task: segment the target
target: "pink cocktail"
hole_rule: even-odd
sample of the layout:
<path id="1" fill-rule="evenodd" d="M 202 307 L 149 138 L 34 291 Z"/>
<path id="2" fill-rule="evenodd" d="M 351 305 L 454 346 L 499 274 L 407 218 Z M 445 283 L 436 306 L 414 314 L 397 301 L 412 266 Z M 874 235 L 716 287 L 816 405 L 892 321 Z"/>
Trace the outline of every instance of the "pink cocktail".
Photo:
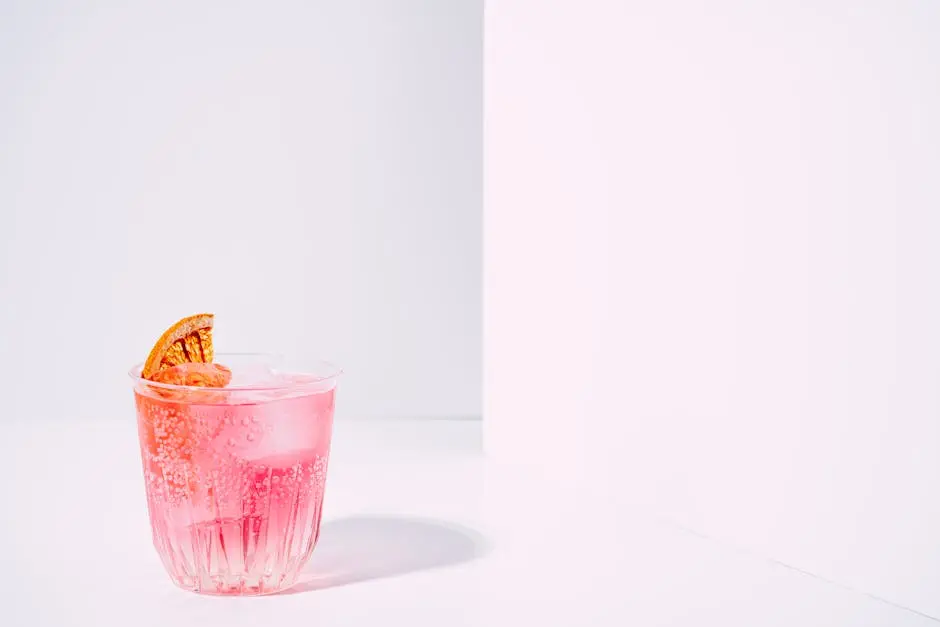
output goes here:
<path id="1" fill-rule="evenodd" d="M 245 595 L 270 593 L 290 587 L 311 555 L 319 535 L 331 434 L 337 369 L 325 363 L 305 372 L 276 369 L 261 356 L 218 355 L 216 360 L 232 369 L 232 382 L 224 388 L 191 387 L 158 383 L 140 378 L 140 367 L 132 369 L 143 470 L 154 545 L 172 579 L 182 588 L 203 593 Z"/>

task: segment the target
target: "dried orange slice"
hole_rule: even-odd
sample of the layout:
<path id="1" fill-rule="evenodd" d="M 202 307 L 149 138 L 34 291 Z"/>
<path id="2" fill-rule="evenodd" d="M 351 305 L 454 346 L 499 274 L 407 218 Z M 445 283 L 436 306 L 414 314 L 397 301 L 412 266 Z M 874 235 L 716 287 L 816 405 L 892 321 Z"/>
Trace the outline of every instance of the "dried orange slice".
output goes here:
<path id="1" fill-rule="evenodd" d="M 212 341 L 213 314 L 200 314 L 182 319 L 169 328 L 154 345 L 141 371 L 141 377 L 154 383 L 139 385 L 135 390 L 141 447 L 146 470 L 171 503 L 181 503 L 196 493 L 198 482 L 193 457 L 213 436 L 209 432 L 211 426 L 195 407 L 199 404 L 214 404 L 225 402 L 225 392 L 217 389 L 226 386 L 231 380 L 231 370 L 219 364 L 212 363 L 214 355 Z M 164 387 L 158 384 L 189 387 Z"/>
<path id="2" fill-rule="evenodd" d="M 232 373 L 230 369 L 220 364 L 210 363 L 184 363 L 157 371 L 150 379 L 155 382 L 182 386 L 215 387 L 225 387 L 231 381 Z"/>
<path id="3" fill-rule="evenodd" d="M 211 363 L 213 359 L 212 331 L 214 319 L 213 314 L 198 314 L 181 319 L 165 331 L 153 347 L 141 372 L 141 378 L 154 380 L 157 373 L 184 363 Z"/>

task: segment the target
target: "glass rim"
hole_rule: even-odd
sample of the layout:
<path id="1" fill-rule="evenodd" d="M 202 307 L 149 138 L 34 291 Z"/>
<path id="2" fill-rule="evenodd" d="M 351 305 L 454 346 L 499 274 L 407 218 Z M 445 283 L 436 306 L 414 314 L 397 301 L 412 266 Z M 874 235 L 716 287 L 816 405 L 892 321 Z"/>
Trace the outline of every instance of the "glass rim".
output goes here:
<path id="1" fill-rule="evenodd" d="M 131 367 L 127 374 L 136 385 L 179 391 L 198 391 L 215 390 L 230 392 L 272 391 L 296 389 L 319 385 L 336 379 L 343 373 L 343 369 L 334 363 L 326 360 L 315 359 L 310 361 L 310 365 L 315 369 L 322 369 L 327 373 L 322 375 L 307 371 L 308 369 L 290 371 L 290 374 L 311 376 L 299 382 L 291 381 L 275 384 L 226 386 L 222 388 L 209 388 L 202 386 L 195 386 L 158 382 L 143 378 L 140 374 L 143 368 L 144 362 L 140 362 Z M 250 358 L 255 357 L 272 358 L 272 360 L 283 360 L 284 356 L 279 353 L 249 352 L 216 352 L 215 357 L 231 357 Z"/>

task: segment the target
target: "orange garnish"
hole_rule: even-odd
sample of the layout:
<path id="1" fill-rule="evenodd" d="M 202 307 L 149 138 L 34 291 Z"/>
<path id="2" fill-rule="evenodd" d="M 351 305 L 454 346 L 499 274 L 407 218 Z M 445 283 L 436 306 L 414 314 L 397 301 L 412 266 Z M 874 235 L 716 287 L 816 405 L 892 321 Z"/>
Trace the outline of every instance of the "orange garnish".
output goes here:
<path id="1" fill-rule="evenodd" d="M 184 386 L 215 387 L 225 387 L 231 381 L 232 375 L 231 370 L 223 365 L 212 363 L 184 363 L 157 371 L 150 380 L 161 383 Z"/>
<path id="2" fill-rule="evenodd" d="M 213 314 L 198 314 L 181 319 L 164 332 L 152 349 L 141 372 L 141 378 L 153 380 L 159 372 L 184 363 L 211 363 L 213 359 L 212 331 L 214 318 Z"/>
<path id="3" fill-rule="evenodd" d="M 214 358 L 212 340 L 213 314 L 200 314 L 182 319 L 164 332 L 152 349 L 141 372 L 141 377 L 154 382 L 137 385 L 135 391 L 140 439 L 145 466 L 152 477 L 162 477 L 164 488 L 170 488 L 166 496 L 173 503 L 182 502 L 196 493 L 199 483 L 193 457 L 217 433 L 209 433 L 217 426 L 207 422 L 205 415 L 193 410 L 194 406 L 224 403 L 226 399 L 224 388 L 231 381 L 232 371 L 223 365 L 211 363 Z M 192 387 L 188 388 L 165 387 L 159 384 Z"/>

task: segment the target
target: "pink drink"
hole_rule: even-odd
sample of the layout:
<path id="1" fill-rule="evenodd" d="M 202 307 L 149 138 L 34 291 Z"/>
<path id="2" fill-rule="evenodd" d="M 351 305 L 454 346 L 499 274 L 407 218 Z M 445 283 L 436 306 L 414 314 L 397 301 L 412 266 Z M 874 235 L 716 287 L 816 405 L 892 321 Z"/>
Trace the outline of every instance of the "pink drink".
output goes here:
<path id="1" fill-rule="evenodd" d="M 270 593 L 290 587 L 313 551 L 319 533 L 332 425 L 336 370 L 316 375 L 284 374 L 226 362 L 225 354 L 216 360 L 233 368 L 233 383 L 225 388 L 189 388 L 135 380 L 135 394 L 144 476 L 154 544 L 170 576 L 180 587 L 202 593 L 245 595 Z"/>

